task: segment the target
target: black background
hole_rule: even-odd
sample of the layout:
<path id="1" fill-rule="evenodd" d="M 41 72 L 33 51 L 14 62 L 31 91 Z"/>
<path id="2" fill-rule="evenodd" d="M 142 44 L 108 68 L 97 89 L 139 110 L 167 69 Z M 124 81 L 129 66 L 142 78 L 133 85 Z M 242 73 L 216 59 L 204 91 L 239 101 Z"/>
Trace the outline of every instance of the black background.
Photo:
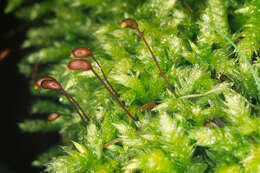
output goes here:
<path id="1" fill-rule="evenodd" d="M 16 19 L 13 14 L 4 14 L 4 8 L 6 5 L 6 1 L 0 1 L 0 8 L 1 6 L 0 15 L 1 20 L 0 29 L 0 52 L 8 48 L 12 51 L 7 57 L 0 61 L 0 98 L 0 128 L 1 132 L 0 149 L 0 173 L 12 173 L 16 172 L 23 173 L 33 173 L 42 172 L 42 169 L 31 166 L 31 162 L 41 153 L 47 150 L 51 146 L 58 141 L 58 137 L 57 133 L 27 133 L 21 132 L 18 127 L 18 123 L 23 121 L 26 119 L 30 119 L 37 118 L 37 115 L 30 115 L 30 106 L 34 98 L 30 95 L 29 88 L 29 78 L 26 78 L 23 74 L 19 73 L 18 66 L 19 61 L 30 51 L 20 48 L 22 43 L 25 38 L 25 32 L 28 27 L 30 27 L 30 23 Z"/>

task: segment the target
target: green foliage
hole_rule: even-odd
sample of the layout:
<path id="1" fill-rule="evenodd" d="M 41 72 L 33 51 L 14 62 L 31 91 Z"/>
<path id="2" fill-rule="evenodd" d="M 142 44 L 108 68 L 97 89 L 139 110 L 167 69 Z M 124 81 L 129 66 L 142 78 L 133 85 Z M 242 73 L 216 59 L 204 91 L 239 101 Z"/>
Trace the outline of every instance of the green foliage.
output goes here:
<path id="1" fill-rule="evenodd" d="M 49 75 L 58 80 L 63 87 L 82 107 L 91 120 L 85 127 L 78 116 L 64 96 L 56 91 L 32 90 L 32 94 L 39 98 L 32 104 L 31 113 L 36 114 L 47 114 L 53 112 L 62 112 L 70 115 L 60 117 L 51 123 L 41 119 L 28 120 L 19 124 L 22 130 L 29 132 L 39 132 L 58 131 L 61 136 L 60 147 L 54 147 L 34 161 L 32 165 L 44 167 L 47 172 L 59 173 L 108 172 L 164 172 L 176 172 L 195 173 L 208 172 L 229 173 L 233 172 L 250 173 L 260 172 L 260 117 L 260 60 L 259 56 L 260 46 L 260 0 L 208 0 L 204 1 L 192 0 L 123 0 L 74 0 L 44 1 L 36 2 L 24 0 L 9 0 L 6 12 L 14 11 L 18 18 L 31 22 L 32 26 L 27 33 L 27 38 L 23 44 L 22 48 L 33 48 L 34 51 L 25 56 L 18 66 L 21 72 L 28 76 L 34 71 L 33 64 L 40 65 L 38 76 Z M 70 53 L 74 48 L 83 46 L 90 48 L 114 87 L 120 95 L 121 100 L 138 121 L 134 123 L 117 104 L 90 71 L 84 72 L 67 71 L 66 67 L 70 59 Z M 155 54 L 163 71 L 174 88 L 174 94 L 168 90 L 147 48 L 135 31 L 120 28 L 120 21 L 130 17 L 136 19 L 140 28 Z M 140 112 L 141 105 L 157 100 L 157 106 L 144 112 Z"/>
<path id="2" fill-rule="evenodd" d="M 8 3 L 7 7 L 5 8 L 5 12 L 8 13 L 12 11 L 17 7 L 21 5 L 23 2 L 23 0 L 10 0 Z"/>
<path id="3" fill-rule="evenodd" d="M 35 166 L 40 167 L 40 166 L 45 164 L 46 163 L 52 158 L 56 156 L 62 151 L 60 147 L 58 146 L 54 146 L 44 153 L 43 152 L 40 156 L 39 155 L 37 159 L 32 162 L 32 165 Z"/>

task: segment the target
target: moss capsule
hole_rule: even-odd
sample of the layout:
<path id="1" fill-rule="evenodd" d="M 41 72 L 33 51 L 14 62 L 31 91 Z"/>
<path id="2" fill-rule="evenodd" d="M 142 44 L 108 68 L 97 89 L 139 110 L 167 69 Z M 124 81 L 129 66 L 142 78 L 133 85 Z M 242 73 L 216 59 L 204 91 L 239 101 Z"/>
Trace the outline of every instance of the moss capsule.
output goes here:
<path id="1" fill-rule="evenodd" d="M 81 60 L 76 60 L 70 61 L 68 65 L 67 66 L 68 69 L 70 70 L 74 70 L 87 71 L 91 69 L 92 67 L 89 61 L 80 59 Z"/>
<path id="2" fill-rule="evenodd" d="M 213 128 L 213 123 L 210 121 L 205 121 L 203 125 L 205 126 L 203 127 Z"/>
<path id="3" fill-rule="evenodd" d="M 156 101 L 152 101 L 152 102 L 145 104 L 140 107 L 140 111 L 143 112 L 147 110 L 151 110 L 152 109 L 157 105 L 157 102 Z"/>
<path id="4" fill-rule="evenodd" d="M 120 24 L 122 28 L 129 28 L 137 30 L 138 29 L 138 25 L 136 21 L 134 19 L 128 18 L 126 20 L 125 18 L 122 22 L 121 20 L 121 24 Z"/>
<path id="5" fill-rule="evenodd" d="M 50 80 L 45 80 L 41 82 L 41 88 L 53 90 L 61 90 L 62 88 L 60 84 L 56 81 Z"/>
<path id="6" fill-rule="evenodd" d="M 79 58 L 88 57 L 92 55 L 92 54 L 91 50 L 85 47 L 80 47 L 78 48 L 77 48 L 73 50 L 72 49 L 71 56 L 71 57 L 75 58 Z"/>
<path id="7" fill-rule="evenodd" d="M 50 80 L 57 81 L 53 78 L 48 76 L 44 76 L 42 77 L 37 80 L 36 81 L 34 86 L 34 90 L 35 89 L 41 88 L 41 83 L 46 80 L 48 80 L 52 81 Z"/>
<path id="8" fill-rule="evenodd" d="M 114 89 L 112 85 L 108 80 L 101 66 L 95 57 L 92 53 L 90 49 L 83 47 L 78 48 L 74 49 L 71 53 L 71 57 L 79 58 L 88 57 L 90 56 L 94 61 L 98 67 L 104 78 L 106 82 L 112 90 L 116 96 L 120 96 L 119 95 L 115 89 Z M 68 68 L 69 70 L 69 67 Z"/>
<path id="9" fill-rule="evenodd" d="M 60 114 L 56 112 L 52 112 L 54 113 L 49 114 L 47 120 L 50 122 L 56 120 L 60 115 Z"/>

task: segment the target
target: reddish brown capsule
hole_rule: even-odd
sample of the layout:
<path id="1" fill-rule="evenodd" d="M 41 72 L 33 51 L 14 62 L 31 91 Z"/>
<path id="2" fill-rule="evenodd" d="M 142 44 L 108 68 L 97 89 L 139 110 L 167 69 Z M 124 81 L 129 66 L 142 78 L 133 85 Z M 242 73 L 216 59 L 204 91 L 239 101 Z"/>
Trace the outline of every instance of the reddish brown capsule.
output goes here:
<path id="1" fill-rule="evenodd" d="M 52 112 L 54 113 L 49 114 L 47 120 L 50 122 L 56 120 L 60 115 L 60 114 L 56 112 Z"/>
<path id="2" fill-rule="evenodd" d="M 204 125 L 204 127 L 212 128 L 213 126 L 212 122 L 210 121 L 205 121 L 203 125 Z"/>
<path id="3" fill-rule="evenodd" d="M 71 56 L 71 57 L 76 58 L 80 58 L 87 57 L 92 55 L 92 53 L 90 49 L 83 47 L 79 47 L 81 48 L 77 48 L 73 50 L 72 49 Z"/>
<path id="4" fill-rule="evenodd" d="M 89 61 L 80 59 L 81 60 L 76 60 L 70 61 L 68 65 L 67 66 L 68 69 L 71 70 L 77 70 L 86 71 L 91 69 L 92 68 L 90 63 Z"/>
<path id="5" fill-rule="evenodd" d="M 109 86 L 115 94 L 116 95 L 118 96 L 118 94 L 111 84 L 108 80 L 101 66 L 95 57 L 92 53 L 90 49 L 83 47 L 79 47 L 81 48 L 77 48 L 72 51 L 71 56 L 71 57 L 80 58 L 91 56 L 91 57 L 97 65 L 105 80 Z M 68 69 L 70 69 L 69 66 Z"/>
<path id="6" fill-rule="evenodd" d="M 138 29 L 138 25 L 136 21 L 134 19 L 128 18 L 126 20 L 125 18 L 122 22 L 121 20 L 121 24 L 120 24 L 122 28 L 127 28 L 125 27 L 133 29 Z"/>
<path id="7" fill-rule="evenodd" d="M 0 54 L 0 61 L 7 57 L 11 52 L 11 50 L 10 49 L 7 49 L 3 50 Z"/>
<path id="8" fill-rule="evenodd" d="M 42 80 L 41 87 L 41 88 L 53 90 L 61 90 L 62 88 L 60 84 L 56 81 L 50 80 L 44 80 L 43 82 Z"/>
<path id="9" fill-rule="evenodd" d="M 145 104 L 140 107 L 140 111 L 143 112 L 147 110 L 151 110 L 152 109 L 157 105 L 157 102 L 156 101 L 152 101 L 152 102 Z"/>
<path id="10" fill-rule="evenodd" d="M 53 78 L 48 76 L 46 76 L 39 78 L 35 83 L 34 88 L 36 89 L 41 88 L 41 83 L 46 80 L 50 80 L 57 81 Z"/>

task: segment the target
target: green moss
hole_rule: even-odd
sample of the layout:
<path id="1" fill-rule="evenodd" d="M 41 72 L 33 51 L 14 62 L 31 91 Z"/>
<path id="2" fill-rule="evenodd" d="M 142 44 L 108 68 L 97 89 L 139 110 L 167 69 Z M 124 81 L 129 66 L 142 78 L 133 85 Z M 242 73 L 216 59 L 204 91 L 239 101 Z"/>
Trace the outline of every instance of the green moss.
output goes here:
<path id="1" fill-rule="evenodd" d="M 27 38 L 22 46 L 35 50 L 24 57 L 19 65 L 20 71 L 27 76 L 34 71 L 33 64 L 41 64 L 38 76 L 49 75 L 55 77 L 63 87 L 80 104 L 91 120 L 86 127 L 81 124 L 80 119 L 64 97 L 56 91 L 32 90 L 32 94 L 40 99 L 32 104 L 32 113 L 48 114 L 54 111 L 61 112 L 71 115 L 70 117 L 62 117 L 51 123 L 41 120 L 30 120 L 18 124 L 24 131 L 33 132 L 58 131 L 62 137 L 60 144 L 63 149 L 52 148 L 34 161 L 32 165 L 44 167 L 47 172 L 59 173 L 108 172 L 184 172 L 188 173 L 213 172 L 236 172 L 255 173 L 260 171 L 259 145 L 260 137 L 260 62 L 259 58 L 260 42 L 260 27 L 259 0 L 240 1 L 236 0 L 178 0 L 128 0 L 124 1 L 116 0 L 95 1 L 73 0 L 45 1 L 38 3 L 25 0 L 9 0 L 6 12 L 14 12 L 18 17 L 31 22 L 32 26 L 27 33 Z M 82 46 L 90 48 L 100 63 L 109 80 L 120 95 L 120 99 L 139 122 L 133 122 L 116 103 L 91 72 L 74 72 L 66 70 L 71 50 Z M 174 94 L 168 90 L 147 48 L 135 31 L 120 28 L 120 21 L 129 17 L 136 19 L 140 28 L 155 54 L 163 71 L 174 88 Z M 157 100 L 157 106 L 143 112 L 139 110 L 142 105 Z M 104 145 L 118 138 L 116 143 L 108 146 Z M 49 100 L 39 96 L 48 96 Z"/>

